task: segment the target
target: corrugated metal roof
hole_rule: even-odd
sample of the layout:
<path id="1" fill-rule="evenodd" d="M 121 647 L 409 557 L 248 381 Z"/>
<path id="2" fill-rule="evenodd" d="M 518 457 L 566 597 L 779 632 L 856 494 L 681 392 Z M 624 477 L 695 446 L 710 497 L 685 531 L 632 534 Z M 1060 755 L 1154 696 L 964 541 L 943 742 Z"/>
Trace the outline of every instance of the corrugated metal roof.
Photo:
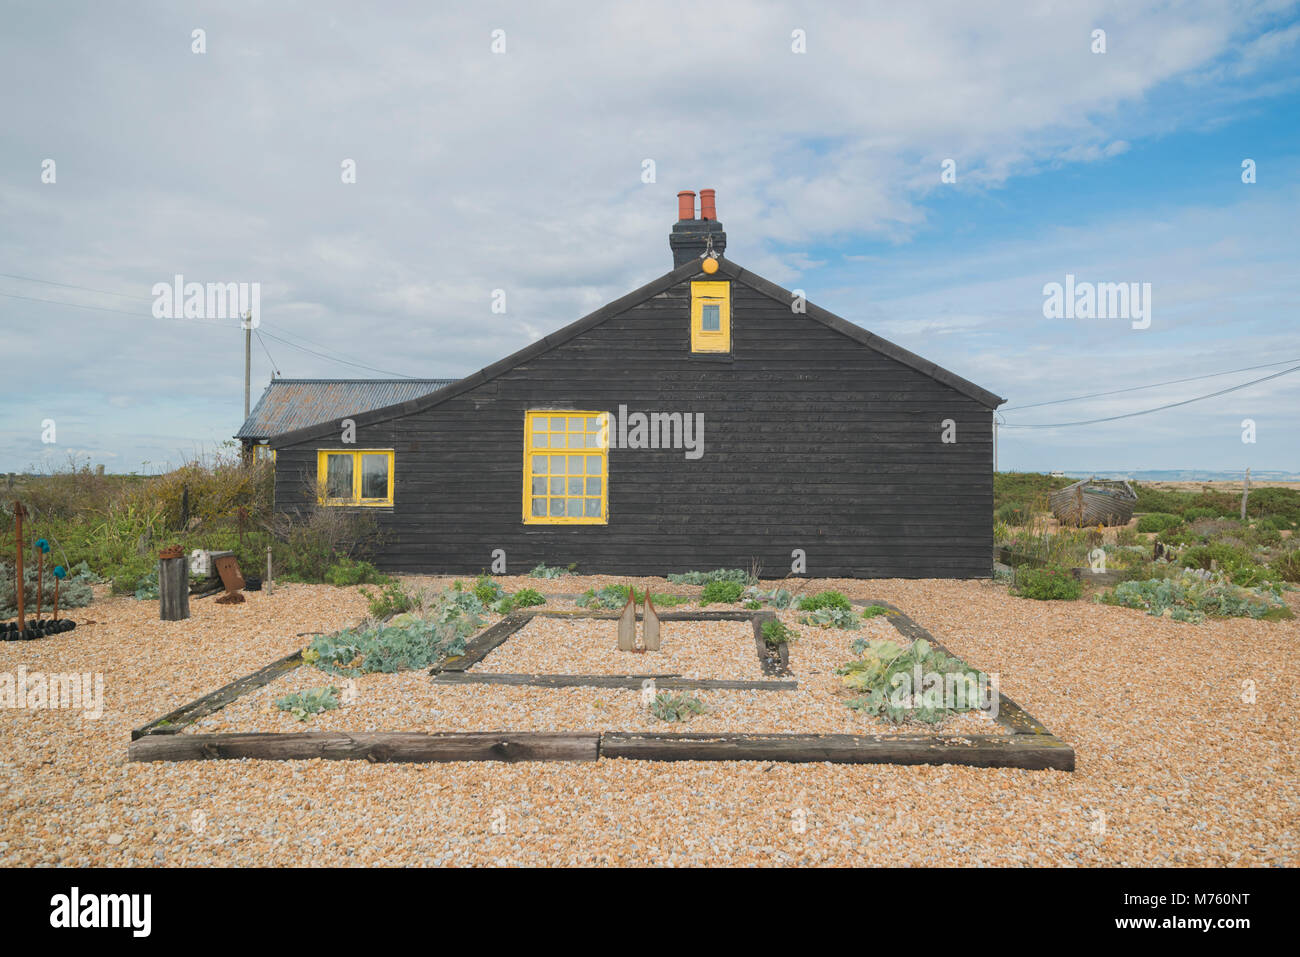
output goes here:
<path id="1" fill-rule="evenodd" d="M 240 439 L 256 439 L 270 438 L 289 431 L 326 422 L 344 416 L 358 414 L 427 395 L 456 381 L 452 379 L 273 379 L 235 436 Z"/>

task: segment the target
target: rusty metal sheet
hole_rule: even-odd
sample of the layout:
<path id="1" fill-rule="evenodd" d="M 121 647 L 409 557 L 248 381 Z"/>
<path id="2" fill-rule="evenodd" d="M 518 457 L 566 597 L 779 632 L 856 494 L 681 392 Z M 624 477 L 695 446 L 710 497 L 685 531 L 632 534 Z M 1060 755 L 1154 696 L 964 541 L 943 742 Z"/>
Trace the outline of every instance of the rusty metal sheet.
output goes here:
<path id="1" fill-rule="evenodd" d="M 359 414 L 425 396 L 458 380 L 451 379 L 273 379 L 235 436 L 241 439 L 263 439 L 342 417 Z"/>

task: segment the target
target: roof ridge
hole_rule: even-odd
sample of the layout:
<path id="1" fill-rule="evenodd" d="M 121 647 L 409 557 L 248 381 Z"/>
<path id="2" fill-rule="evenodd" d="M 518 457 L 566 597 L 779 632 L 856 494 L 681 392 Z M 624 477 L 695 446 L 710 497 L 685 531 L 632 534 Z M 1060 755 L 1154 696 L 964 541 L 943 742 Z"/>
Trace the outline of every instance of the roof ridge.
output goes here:
<path id="1" fill-rule="evenodd" d="M 487 382 L 528 360 L 551 350 L 612 317 L 691 277 L 702 274 L 699 260 L 691 260 L 550 334 L 471 374 L 425 395 L 353 416 L 358 426 L 371 425 L 425 410 Z M 992 409 L 1003 403 L 1005 399 L 859 326 L 805 300 L 807 308 L 806 315 L 876 351 L 916 370 Z M 719 272 L 779 301 L 789 304 L 792 293 L 719 255 Z M 283 447 L 328 433 L 335 427 L 327 422 L 284 433 L 271 441 L 272 447 Z"/>

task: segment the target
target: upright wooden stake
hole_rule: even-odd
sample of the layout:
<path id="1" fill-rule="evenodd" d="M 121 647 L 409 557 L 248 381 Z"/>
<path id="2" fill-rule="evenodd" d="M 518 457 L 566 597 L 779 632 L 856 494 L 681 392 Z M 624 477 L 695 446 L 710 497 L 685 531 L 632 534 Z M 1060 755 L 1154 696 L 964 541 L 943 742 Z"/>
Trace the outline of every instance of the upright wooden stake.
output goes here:
<path id="1" fill-rule="evenodd" d="M 1241 521 L 1245 523 L 1247 515 L 1247 503 L 1250 485 L 1250 469 L 1247 468 L 1245 476 L 1241 506 Z"/>
<path id="2" fill-rule="evenodd" d="M 188 559 L 183 555 L 175 557 L 159 557 L 159 568 L 160 619 L 172 621 L 189 619 L 190 615 L 188 596 Z"/>
<path id="3" fill-rule="evenodd" d="M 266 583 L 267 592 L 268 596 L 273 594 L 272 561 L 272 547 L 267 545 L 267 560 Z"/>

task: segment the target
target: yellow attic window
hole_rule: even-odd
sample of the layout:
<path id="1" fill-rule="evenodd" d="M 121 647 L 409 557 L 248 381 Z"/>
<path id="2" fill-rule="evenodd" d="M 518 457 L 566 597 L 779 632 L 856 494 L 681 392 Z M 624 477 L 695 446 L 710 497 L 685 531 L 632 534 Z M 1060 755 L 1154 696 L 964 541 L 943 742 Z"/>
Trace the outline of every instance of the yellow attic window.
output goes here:
<path id="1" fill-rule="evenodd" d="M 691 318 L 691 350 L 695 353 L 726 353 L 731 352 L 729 283 L 724 281 L 694 281 L 692 285 Z"/>

